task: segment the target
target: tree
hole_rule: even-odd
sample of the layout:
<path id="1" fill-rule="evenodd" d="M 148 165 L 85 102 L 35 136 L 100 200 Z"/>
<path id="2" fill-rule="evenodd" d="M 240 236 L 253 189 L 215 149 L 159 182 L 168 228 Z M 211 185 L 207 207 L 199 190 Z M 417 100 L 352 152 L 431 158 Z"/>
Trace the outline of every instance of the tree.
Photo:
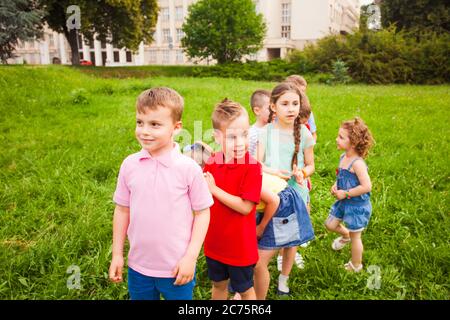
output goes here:
<path id="1" fill-rule="evenodd" d="M 414 0 L 410 1 L 402 0 L 383 0 L 381 3 L 381 13 L 383 26 L 387 26 L 394 23 L 397 25 L 398 30 L 407 29 L 417 31 L 434 31 L 440 33 L 445 33 L 450 31 L 450 6 L 448 0 Z"/>
<path id="2" fill-rule="evenodd" d="M 141 41 L 148 43 L 152 43 L 158 14 L 158 9 L 157 0 L 138 0 L 134 1 L 102 0 L 93 1 L 89 0 L 40 0 L 41 6 L 47 13 L 44 19 L 53 30 L 63 33 L 67 39 L 70 45 L 72 53 L 72 64 L 79 65 L 78 44 L 77 34 L 82 34 L 88 39 L 95 39 L 113 44 L 115 46 L 121 48 L 126 47 L 131 50 L 136 51 Z M 72 5 L 80 6 L 80 21 L 81 25 L 80 30 L 73 29 L 69 30 L 66 23 L 70 16 L 67 12 L 67 8 Z"/>
<path id="3" fill-rule="evenodd" d="M 2 63 L 7 63 L 7 59 L 13 57 L 13 52 L 19 41 L 28 41 L 42 36 L 42 24 L 41 20 L 44 13 L 41 10 L 37 9 L 35 1 L 29 0 L 0 0 L 0 59 Z"/>
<path id="4" fill-rule="evenodd" d="M 238 61 L 246 54 L 256 53 L 262 46 L 266 28 L 262 15 L 256 13 L 255 6 L 252 0 L 200 0 L 189 7 L 189 12 L 187 20 L 183 25 L 183 31 L 186 35 L 182 40 L 182 44 L 188 56 L 203 59 L 211 57 L 217 60 L 219 64 Z"/>

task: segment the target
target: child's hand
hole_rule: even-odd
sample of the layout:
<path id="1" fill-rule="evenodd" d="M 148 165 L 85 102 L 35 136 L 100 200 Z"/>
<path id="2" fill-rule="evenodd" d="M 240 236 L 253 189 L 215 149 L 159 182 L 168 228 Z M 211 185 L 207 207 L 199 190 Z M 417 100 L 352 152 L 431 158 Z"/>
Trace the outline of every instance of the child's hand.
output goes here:
<path id="1" fill-rule="evenodd" d="M 212 194 L 215 187 L 216 187 L 215 180 L 213 176 L 210 172 L 205 172 L 204 175 L 206 181 L 208 185 L 209 190 Z"/>
<path id="2" fill-rule="evenodd" d="M 334 185 L 330 188 L 332 189 L 330 190 L 332 195 L 335 195 L 337 191 L 337 185 L 336 184 L 332 184 Z"/>
<path id="3" fill-rule="evenodd" d="M 260 224 L 256 226 L 256 234 L 257 240 L 260 240 L 264 232 L 265 228 L 265 226 L 263 226 L 260 222 Z"/>
<path id="4" fill-rule="evenodd" d="M 123 256 L 113 256 L 109 270 L 109 279 L 114 283 L 118 283 L 122 282 L 122 273 L 124 264 L 124 260 Z"/>
<path id="5" fill-rule="evenodd" d="M 275 175 L 284 180 L 288 181 L 291 177 L 291 173 L 289 171 L 285 170 L 278 170 Z"/>
<path id="6" fill-rule="evenodd" d="M 335 194 L 334 192 L 335 197 L 339 200 L 345 199 L 346 198 L 345 191 L 343 190 L 336 190 Z"/>
<path id="7" fill-rule="evenodd" d="M 183 285 L 193 280 L 194 275 L 195 271 L 196 262 L 196 258 L 188 257 L 189 256 L 184 256 L 178 263 L 177 265 L 172 272 L 172 275 L 177 278 L 176 279 L 174 283 L 174 285 Z"/>
<path id="8" fill-rule="evenodd" d="M 297 167 L 298 166 L 294 164 L 293 169 L 293 174 L 297 183 L 302 186 L 305 178 L 303 174 L 303 171 L 298 169 Z"/>

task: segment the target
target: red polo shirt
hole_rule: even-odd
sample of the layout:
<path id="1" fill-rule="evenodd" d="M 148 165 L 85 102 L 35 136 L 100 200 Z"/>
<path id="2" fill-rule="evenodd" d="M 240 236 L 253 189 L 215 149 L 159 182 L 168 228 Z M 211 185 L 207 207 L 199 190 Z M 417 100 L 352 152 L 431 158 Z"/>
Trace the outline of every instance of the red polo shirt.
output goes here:
<path id="1" fill-rule="evenodd" d="M 204 168 L 204 172 L 209 172 L 213 175 L 216 185 L 227 193 L 237 196 L 255 203 L 252 210 L 248 215 L 244 215 L 230 208 L 222 203 L 214 196 L 214 205 L 210 207 L 211 217 L 209 226 L 205 241 L 204 248 L 205 256 L 229 265 L 236 266 L 248 266 L 256 263 L 258 259 L 256 232 L 256 225 L 255 208 L 260 200 L 262 181 L 262 168 L 260 164 L 246 152 L 245 159 L 235 160 L 235 162 L 224 164 L 224 156 L 223 152 L 219 152 L 212 156 L 208 161 Z"/>

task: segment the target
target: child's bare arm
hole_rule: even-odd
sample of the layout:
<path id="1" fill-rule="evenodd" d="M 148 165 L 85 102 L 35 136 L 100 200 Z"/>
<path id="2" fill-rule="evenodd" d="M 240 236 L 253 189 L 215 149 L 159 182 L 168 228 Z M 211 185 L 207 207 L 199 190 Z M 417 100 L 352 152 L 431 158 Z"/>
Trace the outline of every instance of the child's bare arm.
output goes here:
<path id="1" fill-rule="evenodd" d="M 209 224 L 210 218 L 210 209 L 209 208 L 202 210 L 194 212 L 194 219 L 191 238 L 190 242 L 187 249 L 186 253 L 183 257 L 178 263 L 173 272 L 173 276 L 177 278 L 174 283 L 176 285 L 181 285 L 185 284 L 189 282 L 193 279 L 194 275 L 196 262 L 199 254 L 207 232 Z"/>
<path id="2" fill-rule="evenodd" d="M 256 204 L 251 201 L 243 199 L 238 196 L 232 195 L 220 188 L 215 184 L 214 178 L 211 173 L 205 171 L 205 178 L 208 184 L 209 189 L 213 196 L 217 198 L 221 202 L 230 208 L 244 215 L 248 215 L 252 210 L 255 205 Z"/>
<path id="3" fill-rule="evenodd" d="M 114 213 L 113 224 L 113 236 L 112 255 L 112 259 L 109 271 L 109 277 L 112 282 L 122 282 L 122 272 L 124 264 L 123 252 L 124 244 L 126 239 L 126 235 L 129 223 L 129 217 L 130 213 L 129 208 L 124 206 L 116 205 Z"/>
<path id="4" fill-rule="evenodd" d="M 257 236 L 259 239 L 262 235 L 267 225 L 270 221 L 276 212 L 278 208 L 280 201 L 278 195 L 263 186 L 262 185 L 261 196 L 261 200 L 266 204 L 263 217 L 260 222 L 257 226 Z"/>
<path id="5" fill-rule="evenodd" d="M 361 195 L 370 192 L 372 187 L 370 178 L 368 174 L 367 168 L 364 162 L 365 161 L 356 160 L 353 165 L 353 168 L 357 176 L 360 183 L 360 185 L 356 187 L 349 190 L 349 196 L 352 197 L 360 196 Z"/>

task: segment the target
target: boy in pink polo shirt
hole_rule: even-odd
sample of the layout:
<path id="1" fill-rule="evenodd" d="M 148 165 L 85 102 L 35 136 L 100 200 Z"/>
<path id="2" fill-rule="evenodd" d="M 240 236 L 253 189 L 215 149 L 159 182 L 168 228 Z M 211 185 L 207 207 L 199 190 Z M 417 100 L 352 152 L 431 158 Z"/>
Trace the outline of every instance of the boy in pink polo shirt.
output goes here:
<path id="1" fill-rule="evenodd" d="M 227 285 L 229 280 L 233 289 L 240 294 L 243 300 L 256 299 L 253 283 L 253 270 L 258 258 L 255 208 L 260 200 L 262 177 L 262 166 L 248 153 L 248 142 L 249 120 L 247 111 L 237 103 L 226 99 L 215 107 L 212 117 L 215 141 L 221 145 L 222 151 L 214 154 L 207 162 L 204 168 L 205 175 L 209 188 L 214 198 L 214 204 L 211 208 L 211 220 L 205 242 L 204 250 L 208 268 L 208 276 L 213 281 L 212 299 L 217 300 L 227 299 L 228 293 Z"/>
<path id="2" fill-rule="evenodd" d="M 174 135 L 182 128 L 181 117 L 184 103 L 182 97 L 172 89 L 162 87 L 146 90 L 139 95 L 136 106 L 136 137 L 143 149 L 127 157 L 122 163 L 114 196 L 115 208 L 113 224 L 113 236 L 112 259 L 109 272 L 111 282 L 121 282 L 124 263 L 123 249 L 127 234 L 130 246 L 128 257 L 128 289 L 132 300 L 159 300 L 161 294 L 166 300 L 181 299 L 192 300 L 196 262 L 209 225 L 210 216 L 209 207 L 214 203 L 200 168 L 194 160 L 183 155 L 173 140 Z"/>

